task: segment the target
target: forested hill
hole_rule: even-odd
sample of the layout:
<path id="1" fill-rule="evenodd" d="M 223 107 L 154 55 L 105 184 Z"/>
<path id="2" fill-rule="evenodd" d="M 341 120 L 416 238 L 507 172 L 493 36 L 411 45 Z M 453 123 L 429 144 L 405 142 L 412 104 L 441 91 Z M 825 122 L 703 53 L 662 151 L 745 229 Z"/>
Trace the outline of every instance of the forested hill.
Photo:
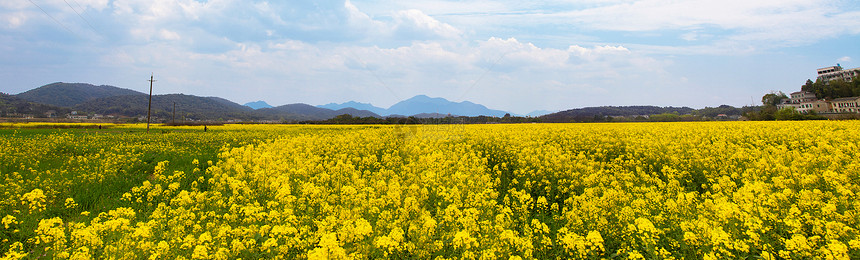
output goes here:
<path id="1" fill-rule="evenodd" d="M 22 99 L 34 102 L 61 107 L 73 107 L 77 105 L 93 99 L 115 96 L 138 95 L 146 95 L 133 90 L 104 85 L 99 86 L 83 83 L 66 83 L 58 82 L 39 87 L 16 95 L 15 96 Z"/>
<path id="2" fill-rule="evenodd" d="M 55 115 L 64 115 L 70 113 L 70 109 L 23 100 L 15 96 L 2 93 L 0 93 L 0 117 L 15 116 L 23 116 L 25 115 L 35 117 L 46 117 L 48 112 L 53 111 Z"/>
<path id="3" fill-rule="evenodd" d="M 683 115 L 692 113 L 696 110 L 688 107 L 668 107 L 646 106 L 604 106 L 600 107 L 591 107 L 572 109 L 545 115 L 540 117 L 546 122 L 559 122 L 586 121 L 591 118 L 597 117 L 632 116 L 644 115 L 642 116 L 670 113 Z"/>
<path id="4" fill-rule="evenodd" d="M 592 107 L 572 109 L 537 117 L 519 117 L 503 111 L 489 109 L 482 105 L 466 101 L 454 102 L 441 98 L 431 98 L 421 94 L 412 98 L 399 102 L 387 109 L 378 109 L 386 113 L 399 112 L 387 115 L 395 118 L 399 114 L 419 118 L 442 118 L 453 117 L 460 118 L 460 122 L 487 123 L 496 122 L 599 122 L 624 120 L 631 121 L 674 121 L 712 119 L 738 118 L 746 108 L 736 108 L 728 106 L 695 110 L 689 107 L 615 106 Z M 82 83 L 53 83 L 16 95 L 2 95 L 4 101 L 0 104 L 0 116 L 13 117 L 44 117 L 48 116 L 67 117 L 73 109 L 80 115 L 91 117 L 96 115 L 113 116 L 124 119 L 146 117 L 149 103 L 148 95 L 136 91 L 109 86 L 98 86 Z M 301 103 L 284 105 L 278 107 L 253 109 L 219 97 L 202 97 L 182 94 L 152 95 L 152 115 L 156 122 L 167 122 L 172 119 L 175 104 L 175 120 L 231 121 L 274 121 L 285 122 L 326 121 L 345 114 L 341 121 L 376 122 L 384 116 L 361 108 L 341 107 L 352 104 L 365 105 L 361 103 L 353 102 L 325 105 L 342 106 L 334 109 L 313 106 Z M 54 109 L 56 113 L 45 113 Z"/>
<path id="5" fill-rule="evenodd" d="M 333 118 L 339 115 L 347 114 L 356 117 L 374 117 L 379 118 L 379 115 L 366 110 L 360 110 L 352 108 L 346 108 L 335 110 L 317 107 L 306 104 L 298 103 L 269 108 L 263 108 L 255 110 L 255 113 L 267 120 L 290 121 L 310 121 L 325 120 Z"/>
<path id="6" fill-rule="evenodd" d="M 815 94 L 818 99 L 830 99 L 860 96 L 860 77 L 856 77 L 851 81 L 833 80 L 827 83 L 820 80 L 813 82 L 811 80 L 807 80 L 805 84 L 801 86 L 801 90 L 811 92 Z"/>
<path id="7" fill-rule="evenodd" d="M 343 114 L 348 114 L 359 117 L 380 117 L 372 112 L 363 110 L 347 109 L 334 110 L 319 108 L 305 104 L 294 104 L 281 106 L 273 108 L 253 109 L 222 98 L 214 97 L 203 97 L 180 94 L 170 94 L 166 95 L 153 95 L 152 100 L 152 116 L 160 121 L 173 119 L 173 111 L 175 103 L 176 120 L 241 120 L 246 121 L 265 120 L 288 121 L 324 120 Z M 116 115 L 126 117 L 137 117 L 146 115 L 149 100 L 147 95 L 132 95 L 128 96 L 115 96 L 90 100 L 73 107 L 79 111 L 109 115 Z"/>
<path id="8" fill-rule="evenodd" d="M 253 109 L 222 99 L 179 94 L 171 94 L 167 95 L 152 95 L 152 116 L 157 118 L 168 119 L 172 118 L 175 103 L 177 113 L 176 116 L 178 120 L 189 119 L 201 120 L 230 119 L 235 118 L 249 120 L 260 119 L 252 113 Z M 128 117 L 146 116 L 149 99 L 148 95 L 130 95 L 128 96 L 116 96 L 94 99 L 80 104 L 74 107 L 76 110 L 108 115 L 116 115 Z"/>

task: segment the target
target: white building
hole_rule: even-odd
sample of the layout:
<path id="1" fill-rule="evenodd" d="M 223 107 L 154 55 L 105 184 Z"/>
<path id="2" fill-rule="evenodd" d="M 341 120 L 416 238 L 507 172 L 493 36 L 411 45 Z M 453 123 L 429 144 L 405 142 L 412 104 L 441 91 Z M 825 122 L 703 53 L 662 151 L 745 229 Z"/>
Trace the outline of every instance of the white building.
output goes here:
<path id="1" fill-rule="evenodd" d="M 795 107 L 798 112 L 804 113 L 808 113 L 813 110 L 815 113 L 825 113 L 831 110 L 831 103 L 824 100 L 811 100 L 813 101 L 808 101 L 797 104 L 795 104 Z"/>
<path id="2" fill-rule="evenodd" d="M 782 109 L 786 107 L 794 107 L 797 111 L 805 112 L 810 110 L 814 110 L 817 112 L 822 112 L 822 104 L 819 101 L 816 97 L 814 93 L 806 91 L 799 91 L 791 93 L 789 98 L 782 100 L 777 106 L 778 109 Z M 823 108 L 824 111 L 829 110 L 829 107 Z"/>
<path id="3" fill-rule="evenodd" d="M 794 104 L 799 104 L 804 102 L 808 102 L 817 100 L 817 98 L 815 94 L 811 92 L 807 91 L 799 91 L 790 94 L 790 102 Z"/>
<path id="4" fill-rule="evenodd" d="M 780 109 L 791 107 L 802 113 L 808 113 L 812 111 L 819 113 L 860 113 L 860 97 L 854 97 L 838 98 L 831 100 L 818 100 L 814 93 L 806 91 L 800 91 L 791 93 L 789 98 L 781 100 L 780 104 L 777 104 L 777 108 Z M 842 80 L 848 82 L 852 81 L 856 77 L 860 77 L 860 68 L 844 69 L 838 64 L 834 66 L 817 69 L 818 79 L 826 83 L 832 80 Z"/>
<path id="5" fill-rule="evenodd" d="M 822 68 L 817 69 L 818 79 L 825 83 L 826 83 L 832 80 L 842 80 L 848 82 L 852 81 L 853 78 L 860 76 L 860 67 L 851 69 L 844 69 L 838 64 L 835 66 L 833 66 Z"/>
<path id="6" fill-rule="evenodd" d="M 846 98 L 838 98 L 831 101 L 832 111 L 836 113 L 860 113 L 860 97 L 848 97 Z"/>

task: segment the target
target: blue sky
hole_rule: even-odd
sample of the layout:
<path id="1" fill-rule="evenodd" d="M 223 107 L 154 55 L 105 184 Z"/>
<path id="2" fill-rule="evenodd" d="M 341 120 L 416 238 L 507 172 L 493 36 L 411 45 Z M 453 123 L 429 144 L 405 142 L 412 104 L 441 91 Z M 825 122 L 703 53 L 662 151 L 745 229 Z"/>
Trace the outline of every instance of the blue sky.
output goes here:
<path id="1" fill-rule="evenodd" d="M 239 103 L 262 100 L 274 105 L 297 103 L 320 104 L 353 100 L 385 107 L 418 94 L 483 104 L 489 107 L 524 114 L 534 110 L 557 110 L 600 105 L 717 106 L 723 104 L 738 106 L 759 102 L 761 96 L 771 90 L 796 91 L 807 79 L 815 77 L 815 69 L 840 63 L 847 68 L 860 67 L 860 3 L 847 0 L 594 0 L 572 1 L 356 1 L 116 0 L 9 0 L 0 2 L 0 91 L 14 94 L 57 81 L 112 85 L 147 92 L 150 72 L 156 74 L 156 94 L 177 93 L 223 97 Z"/>

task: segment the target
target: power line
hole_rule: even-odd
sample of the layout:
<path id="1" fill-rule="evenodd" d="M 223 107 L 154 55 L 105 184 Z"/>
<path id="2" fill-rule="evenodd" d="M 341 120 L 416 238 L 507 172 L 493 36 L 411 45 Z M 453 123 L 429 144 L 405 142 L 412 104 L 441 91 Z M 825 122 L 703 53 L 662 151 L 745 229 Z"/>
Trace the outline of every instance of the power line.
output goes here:
<path id="1" fill-rule="evenodd" d="M 490 67 L 487 68 L 471 86 L 464 91 L 463 92 L 458 100 L 462 100 L 469 91 L 473 88 L 491 71 L 508 53 L 504 53 L 493 63 L 492 63 Z"/>
<path id="2" fill-rule="evenodd" d="M 382 78 L 378 76 L 375 72 L 369 69 L 364 61 L 357 54 L 353 54 L 353 55 L 356 59 L 362 66 L 365 70 L 369 72 L 372 76 L 378 80 L 382 86 L 386 88 L 393 96 L 399 100 L 402 100 L 399 95 L 398 95 L 384 82 Z M 349 54 L 349 51 L 345 53 Z"/>
<path id="3" fill-rule="evenodd" d="M 98 34 L 98 32 L 96 30 L 89 21 L 82 16 L 81 13 L 76 10 L 68 1 L 64 0 L 63 1 L 83 20 L 91 29 L 92 29 L 94 33 Z"/>
<path id="4" fill-rule="evenodd" d="M 53 20 L 59 25 L 68 31 L 73 34 L 77 34 L 63 24 L 58 20 L 52 16 L 47 12 L 40 6 L 31 0 L 28 0 L 30 3 L 34 5 L 38 8 L 49 17 Z"/>
<path id="5" fill-rule="evenodd" d="M 77 7 L 83 11 L 81 12 L 91 19 L 93 18 L 93 17 L 86 13 L 86 8 L 82 7 L 76 0 L 71 0 L 74 2 L 75 2 Z"/>
<path id="6" fill-rule="evenodd" d="M 462 100 L 468 92 L 472 89 L 501 61 L 508 53 L 504 53 L 497 58 L 475 81 L 475 82 L 462 92 L 462 94 L 458 100 Z M 369 69 L 364 61 L 356 53 L 350 56 L 352 56 L 359 62 L 366 71 L 370 73 L 373 77 L 377 79 L 381 85 L 391 92 L 392 95 L 399 100 L 402 100 L 385 82 L 381 77 L 372 70 Z"/>

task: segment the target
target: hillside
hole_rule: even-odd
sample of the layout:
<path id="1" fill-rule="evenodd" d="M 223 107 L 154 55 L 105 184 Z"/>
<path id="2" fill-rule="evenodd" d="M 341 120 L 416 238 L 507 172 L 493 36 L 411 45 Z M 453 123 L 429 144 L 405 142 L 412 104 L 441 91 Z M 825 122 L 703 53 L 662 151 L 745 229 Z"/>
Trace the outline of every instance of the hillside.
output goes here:
<path id="1" fill-rule="evenodd" d="M 443 98 L 432 98 L 425 95 L 419 95 L 399 102 L 386 109 L 376 107 L 370 104 L 351 101 L 339 104 L 333 103 L 317 106 L 300 103 L 273 107 L 262 101 L 253 102 L 242 105 L 220 97 L 203 97 L 181 94 L 153 95 L 152 107 L 152 116 L 161 122 L 169 121 L 173 116 L 173 105 L 176 104 L 176 120 L 234 120 L 251 121 L 264 120 L 297 122 L 329 120 L 341 115 L 349 115 L 355 118 L 405 117 L 424 118 L 442 118 L 452 116 L 464 118 L 471 117 L 476 118 L 467 122 L 590 122 L 611 120 L 626 117 L 630 120 L 651 120 L 653 115 L 667 114 L 665 116 L 689 115 L 684 120 L 695 120 L 691 117 L 706 118 L 715 118 L 719 115 L 724 116 L 740 116 L 745 110 L 724 105 L 714 108 L 707 107 L 699 110 L 685 107 L 629 106 L 611 106 L 579 108 L 543 115 L 533 120 L 515 120 L 504 117 L 508 112 L 490 109 L 482 105 L 467 101 L 453 102 Z M 56 116 L 62 117 L 74 110 L 84 114 L 99 114 L 126 117 L 142 117 L 146 115 L 149 96 L 135 91 L 105 85 L 99 86 L 82 83 L 53 83 L 16 95 L 3 94 L 0 104 L 0 116 L 15 117 L 45 117 L 47 111 L 54 110 Z M 549 111 L 534 111 L 530 116 L 543 114 Z"/>
<path id="2" fill-rule="evenodd" d="M 257 109 L 266 108 L 270 108 L 274 107 L 270 105 L 264 101 L 254 101 L 256 102 L 251 102 L 243 104 L 243 105 L 251 108 L 256 110 Z"/>
<path id="3" fill-rule="evenodd" d="M 331 103 L 316 107 L 330 109 L 334 110 L 346 108 L 352 108 L 360 110 L 366 110 L 379 115 L 392 117 L 411 116 L 420 115 L 424 117 L 437 117 L 440 115 L 447 116 L 448 114 L 462 116 L 492 116 L 501 117 L 508 113 L 500 110 L 493 110 L 481 105 L 467 101 L 459 102 L 453 102 L 443 98 L 432 98 L 425 95 L 418 95 L 409 99 L 398 102 L 387 109 L 374 106 L 370 104 L 351 101 L 343 103 Z"/>
<path id="4" fill-rule="evenodd" d="M 236 103 L 226 99 L 218 97 L 204 97 L 204 98 L 212 100 L 227 107 L 231 109 L 233 109 L 245 111 L 250 111 L 247 107 Z M 184 95 L 186 96 L 197 97 L 199 96 L 190 95 Z M 182 95 L 184 94 L 180 94 L 178 95 Z"/>
<path id="5" fill-rule="evenodd" d="M 463 116 L 494 116 L 499 117 L 504 116 L 508 112 L 489 109 L 485 106 L 467 101 L 459 102 L 453 102 L 443 98 L 432 98 L 425 95 L 419 95 L 414 97 L 397 103 L 391 106 L 387 111 L 388 114 L 411 115 L 424 114 L 449 114 Z"/>
<path id="6" fill-rule="evenodd" d="M 553 111 L 543 110 L 535 110 L 537 111 L 533 111 L 527 114 L 526 115 L 526 116 L 533 117 L 538 117 L 549 114 L 554 113 Z"/>
<path id="7" fill-rule="evenodd" d="M 56 116 L 61 116 L 70 113 L 71 109 L 32 102 L 10 95 L 4 93 L 0 93 L 0 117 L 19 117 L 30 116 L 38 118 L 43 118 L 48 116 L 46 113 L 52 110 Z"/>
<path id="8" fill-rule="evenodd" d="M 176 116 L 177 120 L 187 119 L 192 120 L 227 120 L 231 119 L 250 120 L 260 119 L 254 114 L 252 109 L 220 98 L 202 97 L 180 94 L 170 94 L 168 95 L 153 95 L 152 100 L 152 116 L 160 119 L 167 120 L 171 119 L 174 103 L 176 104 Z M 85 102 L 74 107 L 77 110 L 108 115 L 117 115 L 129 117 L 145 116 L 147 114 L 148 100 L 148 95 L 132 95 L 130 96 L 119 96 L 100 98 Z"/>
<path id="9" fill-rule="evenodd" d="M 116 96 L 141 95 L 146 95 L 133 90 L 104 85 L 99 86 L 83 83 L 66 83 L 58 82 L 39 87 L 16 95 L 16 97 L 33 102 L 62 107 L 73 107 L 77 105 L 93 99 Z"/>
<path id="10" fill-rule="evenodd" d="M 297 103 L 299 104 L 291 104 L 270 108 L 262 108 L 255 111 L 259 116 L 269 120 L 303 121 L 318 120 L 324 120 L 333 118 L 336 116 L 344 114 L 348 114 L 355 117 L 380 117 L 379 115 L 365 110 L 359 110 L 352 108 L 347 108 L 336 110 L 334 110 L 312 106 L 307 104 Z"/>
<path id="11" fill-rule="evenodd" d="M 385 116 L 389 115 L 386 109 L 374 106 L 368 103 L 363 103 L 352 101 L 341 103 L 342 104 L 333 103 L 317 106 L 317 107 L 329 109 L 334 110 L 338 110 L 346 108 L 351 108 L 359 110 L 366 110 L 374 113 L 380 115 Z"/>
<path id="12" fill-rule="evenodd" d="M 382 116 L 371 111 L 365 110 L 361 110 L 353 108 L 343 108 L 334 111 L 334 116 L 346 114 L 350 115 L 354 117 L 372 117 L 381 118 Z"/>
<path id="13" fill-rule="evenodd" d="M 652 115 L 668 113 L 676 113 L 681 115 L 693 113 L 694 109 L 687 107 L 668 107 L 646 106 L 605 106 L 601 107 L 591 107 L 572 109 L 545 115 L 540 117 L 546 122 L 563 122 L 582 121 L 597 117 L 629 116 L 648 115 Z"/>

